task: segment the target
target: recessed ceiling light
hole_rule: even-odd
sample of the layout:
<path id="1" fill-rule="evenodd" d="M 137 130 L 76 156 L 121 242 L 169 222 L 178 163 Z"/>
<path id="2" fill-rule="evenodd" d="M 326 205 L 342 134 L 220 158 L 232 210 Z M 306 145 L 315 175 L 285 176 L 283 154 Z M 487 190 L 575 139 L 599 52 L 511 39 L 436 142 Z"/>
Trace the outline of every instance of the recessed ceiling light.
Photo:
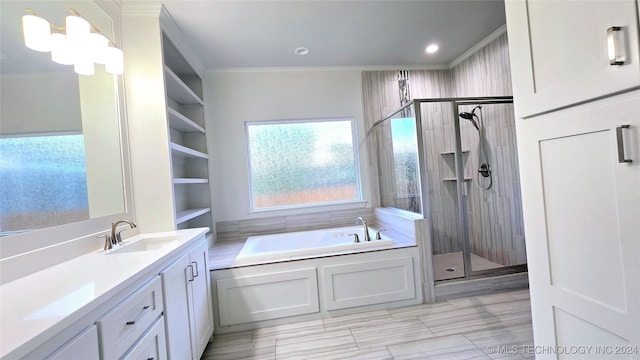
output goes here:
<path id="1" fill-rule="evenodd" d="M 308 48 L 304 47 L 299 47 L 294 50 L 294 53 L 297 55 L 303 56 L 309 54 L 310 50 Z"/>
<path id="2" fill-rule="evenodd" d="M 439 46 L 436 44 L 430 44 L 425 50 L 426 53 L 432 54 L 438 51 L 439 50 Z"/>

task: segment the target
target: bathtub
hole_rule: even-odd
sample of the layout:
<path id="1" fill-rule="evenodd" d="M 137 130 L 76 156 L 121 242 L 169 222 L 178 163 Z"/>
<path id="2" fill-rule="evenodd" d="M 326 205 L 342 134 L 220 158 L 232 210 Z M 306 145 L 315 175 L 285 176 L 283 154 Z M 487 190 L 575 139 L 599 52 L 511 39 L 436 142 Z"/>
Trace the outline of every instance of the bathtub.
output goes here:
<path id="1" fill-rule="evenodd" d="M 331 255 L 356 251 L 369 248 L 388 247 L 394 244 L 393 240 L 382 234 L 380 240 L 375 240 L 376 230 L 369 227 L 370 241 L 364 242 L 364 230 L 362 226 L 345 227 L 268 235 L 256 236 L 249 237 L 235 259 L 235 264 L 246 264 L 264 261 L 264 262 L 281 261 L 304 258 L 306 256 Z M 357 234 L 361 242 L 355 243 L 353 233 Z"/>

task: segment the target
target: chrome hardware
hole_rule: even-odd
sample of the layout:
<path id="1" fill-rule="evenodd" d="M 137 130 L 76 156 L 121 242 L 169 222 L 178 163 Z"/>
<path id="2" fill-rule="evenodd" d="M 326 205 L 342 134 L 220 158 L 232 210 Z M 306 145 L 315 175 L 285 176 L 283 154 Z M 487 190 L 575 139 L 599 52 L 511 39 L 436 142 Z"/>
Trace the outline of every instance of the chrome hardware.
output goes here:
<path id="1" fill-rule="evenodd" d="M 117 226 L 122 223 L 126 223 L 127 224 L 132 228 L 137 228 L 136 224 L 131 221 L 127 220 L 120 220 L 112 224 L 111 236 L 113 244 L 122 244 L 121 232 L 125 230 L 123 230 L 116 232 Z"/>
<path id="2" fill-rule="evenodd" d="M 104 246 L 104 250 L 110 250 L 114 248 L 116 244 L 115 242 L 114 244 L 113 238 L 108 234 L 103 234 L 105 235 L 96 236 L 96 238 L 104 238 L 105 240 Z"/>
<path id="3" fill-rule="evenodd" d="M 354 237 L 354 243 L 358 243 L 360 242 L 358 234 L 354 233 L 348 235 L 353 235 Z"/>
<path id="4" fill-rule="evenodd" d="M 624 34 L 622 31 L 622 27 L 614 26 L 607 29 L 607 36 L 608 54 L 610 65 L 614 66 L 618 65 L 622 65 L 625 63 L 624 44 Z"/>
<path id="5" fill-rule="evenodd" d="M 198 265 L 198 263 L 196 262 L 192 262 L 190 263 L 195 265 L 195 273 L 194 271 L 193 276 L 194 278 L 199 276 Z M 193 266 L 192 268 L 192 273 L 193 271 Z"/>
<path id="6" fill-rule="evenodd" d="M 381 240 L 382 239 L 381 237 L 381 233 L 382 231 L 386 231 L 386 229 L 379 229 L 376 233 L 375 239 L 377 240 Z"/>
<path id="7" fill-rule="evenodd" d="M 371 241 L 370 236 L 368 230 L 368 226 L 366 222 L 363 217 L 358 217 L 355 222 L 356 226 L 358 223 L 358 221 L 361 221 L 363 225 L 364 231 L 364 241 L 366 242 Z"/>
<path id="8" fill-rule="evenodd" d="M 149 309 L 150 307 L 151 306 L 147 305 L 143 307 L 142 311 L 138 316 L 137 318 L 131 321 L 127 321 L 126 324 L 127 325 L 135 325 L 137 321 L 138 321 L 142 318 L 145 313 L 145 311 Z"/>
<path id="9" fill-rule="evenodd" d="M 621 163 L 630 163 L 634 160 L 630 159 L 626 159 L 625 157 L 624 150 L 624 139 L 622 130 L 630 128 L 630 125 L 626 124 L 625 125 L 621 125 L 617 127 L 616 128 L 617 145 L 618 157 L 618 162 Z"/>
<path id="10" fill-rule="evenodd" d="M 192 264 L 187 265 L 188 269 L 189 267 L 190 269 L 191 278 L 190 279 L 186 279 L 190 282 L 193 282 L 195 280 L 194 269 Z"/>

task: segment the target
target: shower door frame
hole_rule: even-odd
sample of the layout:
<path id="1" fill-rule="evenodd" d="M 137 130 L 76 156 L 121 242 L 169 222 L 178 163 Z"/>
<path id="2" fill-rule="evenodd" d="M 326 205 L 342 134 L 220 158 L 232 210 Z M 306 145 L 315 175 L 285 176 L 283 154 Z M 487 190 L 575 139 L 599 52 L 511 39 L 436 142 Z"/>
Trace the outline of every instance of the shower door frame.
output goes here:
<path id="1" fill-rule="evenodd" d="M 465 198 L 468 197 L 464 175 L 464 164 L 462 156 L 462 145 L 459 112 L 459 106 L 478 105 L 513 104 L 513 96 L 495 96 L 491 97 L 468 97 L 446 98 L 431 98 L 415 99 L 373 124 L 372 128 L 383 122 L 387 121 L 400 112 L 413 107 L 416 125 L 421 196 L 421 215 L 425 218 L 430 217 L 430 203 L 428 187 L 426 152 L 422 127 L 421 103 L 450 103 L 452 107 L 454 127 L 455 145 L 454 162 L 456 177 L 457 200 L 460 229 L 463 253 L 464 277 L 442 280 L 434 280 L 438 282 L 451 282 L 463 279 L 492 276 L 523 272 L 527 271 L 527 264 L 507 266 L 484 270 L 473 271 L 471 265 L 471 251 Z M 433 240 L 433 233 L 429 235 Z M 433 231 L 432 226 L 429 231 Z"/>

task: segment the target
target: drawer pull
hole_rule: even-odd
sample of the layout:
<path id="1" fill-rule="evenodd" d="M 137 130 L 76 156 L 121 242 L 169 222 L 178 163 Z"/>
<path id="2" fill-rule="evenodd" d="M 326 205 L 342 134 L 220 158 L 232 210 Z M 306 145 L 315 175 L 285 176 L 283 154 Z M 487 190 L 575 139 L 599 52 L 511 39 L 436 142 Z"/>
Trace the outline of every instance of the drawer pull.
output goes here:
<path id="1" fill-rule="evenodd" d="M 198 264 L 197 262 L 192 262 L 190 263 L 195 265 L 195 272 L 193 276 L 196 277 L 200 276 L 199 275 Z"/>
<path id="2" fill-rule="evenodd" d="M 143 307 L 142 311 L 138 316 L 137 318 L 131 321 L 127 321 L 126 324 L 127 325 L 135 325 L 137 321 L 139 321 L 150 307 L 150 305 L 147 305 Z"/>
<path id="3" fill-rule="evenodd" d="M 607 29 L 607 40 L 608 54 L 610 65 L 615 66 L 623 65 L 625 62 L 624 35 L 622 27 L 614 26 Z"/>
<path id="4" fill-rule="evenodd" d="M 624 144 L 623 129 L 627 129 L 631 126 L 627 124 L 623 125 L 621 125 L 616 128 L 617 147 L 618 155 L 618 162 L 621 163 L 631 163 L 633 159 L 627 159 L 624 153 Z"/>

